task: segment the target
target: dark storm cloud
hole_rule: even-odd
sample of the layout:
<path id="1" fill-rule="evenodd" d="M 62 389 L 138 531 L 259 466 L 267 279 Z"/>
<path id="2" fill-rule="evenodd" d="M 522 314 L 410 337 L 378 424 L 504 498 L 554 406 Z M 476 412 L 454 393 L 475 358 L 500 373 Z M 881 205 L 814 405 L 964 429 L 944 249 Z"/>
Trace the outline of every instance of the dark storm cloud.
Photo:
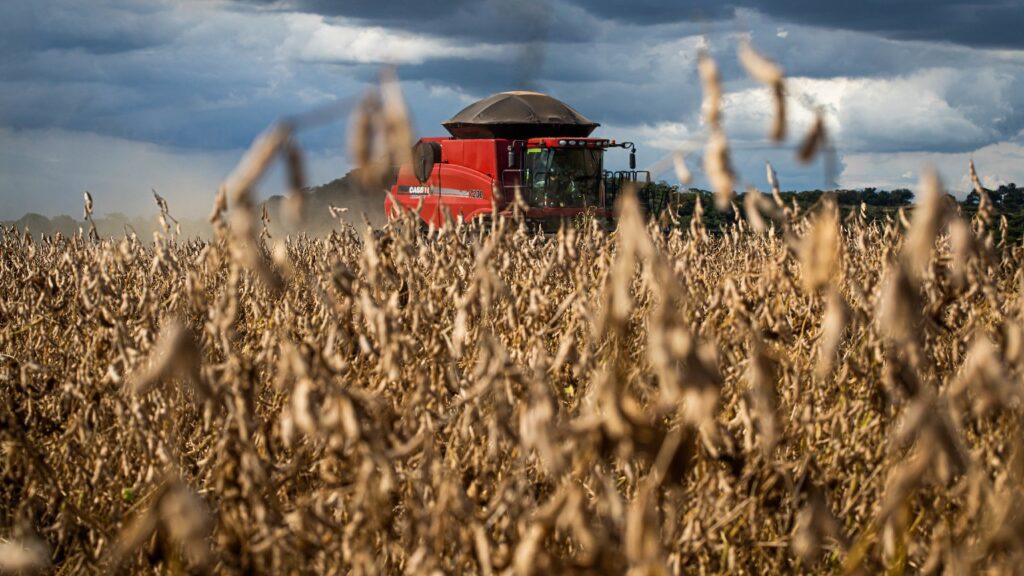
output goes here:
<path id="1" fill-rule="evenodd" d="M 143 2 L 112 7 L 109 2 L 98 0 L 94 2 L 4 2 L 0 9 L 0 48 L 8 57 L 36 50 L 71 50 L 100 55 L 122 53 L 156 46 L 170 42 L 180 30 L 173 21 L 157 21 L 158 9 Z"/>
<path id="2" fill-rule="evenodd" d="M 573 5 L 550 0 L 520 0 L 513 2 L 502 0 L 443 0 L 436 2 L 420 0 L 384 0 L 377 2 L 334 2 L 327 0 L 239 0 L 241 6 L 255 6 L 282 11 L 300 11 L 328 17 L 341 17 L 358 25 L 374 26 L 442 39 L 459 44 L 490 43 L 509 44 L 506 58 L 498 64 L 488 60 L 475 61 L 471 58 L 451 59 L 427 55 L 428 61 L 419 66 L 407 67 L 405 77 L 429 80 L 465 91 L 481 92 L 500 87 L 513 87 L 519 89 L 542 89 L 539 78 L 546 63 L 553 59 L 558 60 L 558 45 L 576 45 L 568 50 L 583 47 L 606 28 L 599 19 Z"/>
<path id="3" fill-rule="evenodd" d="M 357 19 L 367 23 L 463 38 L 513 40 L 533 39 L 536 26 L 559 31 L 557 41 L 583 41 L 592 36 L 592 26 L 582 25 L 566 8 L 572 6 L 584 11 L 598 19 L 623 24 L 646 26 L 687 22 L 706 26 L 712 22 L 732 19 L 740 8 L 753 10 L 779 20 L 822 27 L 875 33 L 889 38 L 949 42 L 982 47 L 1024 47 L 1024 3 L 1018 0 L 870 0 L 829 2 L 818 0 L 747 0 L 678 2 L 657 0 L 530 0 L 525 2 L 450 0 L 431 2 L 423 0 L 386 0 L 374 2 L 332 2 L 328 0 L 242 0 L 254 4 Z"/>
<path id="4" fill-rule="evenodd" d="M 408 20 L 415 14 L 431 14 L 444 15 L 460 11 L 476 4 L 476 0 L 380 0 L 372 2 L 347 0 L 251 0 L 256 4 L 289 9 L 297 9 L 327 15 L 337 15 L 396 22 Z"/>
<path id="5" fill-rule="evenodd" d="M 519 0 L 512 2 L 505 0 L 385 0 L 369 2 L 332 2 L 328 0 L 238 0 L 243 5 L 257 6 L 284 11 L 300 11 L 331 17 L 343 17 L 365 25 L 386 27 L 451 39 L 496 42 L 531 42 L 548 40 L 562 42 L 584 42 L 592 37 L 592 24 L 584 11 L 550 0 Z M 557 34 L 547 35 L 556 30 Z"/>
<path id="6" fill-rule="evenodd" d="M 735 0 L 723 2 L 659 2 L 655 0 L 624 2 L 613 0 L 568 0 L 605 19 L 641 24 L 730 19 L 739 8 L 751 9 L 780 20 L 828 28 L 862 31 L 897 39 L 949 42 L 982 47 L 1024 47 L 1024 4 L 1019 0 L 871 0 L 846 1 L 798 0 Z"/>
<path id="7" fill-rule="evenodd" d="M 497 66 L 493 61 L 446 58 L 433 59 L 418 65 L 408 65 L 399 67 L 399 74 L 404 81 L 421 81 L 433 84 L 442 85 L 472 94 L 488 94 L 508 90 L 521 89 L 522 75 L 512 65 Z M 376 75 L 376 69 L 366 69 L 365 79 L 370 80 Z"/>
<path id="8" fill-rule="evenodd" d="M 0 5 L 0 37 L 6 48 L 0 56 L 0 126 L 23 130 L 56 129 L 98 134 L 185 149 L 236 149 L 247 145 L 264 127 L 282 116 L 301 112 L 330 99 L 351 96 L 360 86 L 345 66 L 332 66 L 333 74 L 324 72 L 325 66 L 309 64 L 274 70 L 266 62 L 285 38 L 286 31 L 236 15 L 213 12 L 197 16 L 170 2 L 140 3 L 110 0 L 86 4 L 75 0 L 52 0 L 30 4 L 12 2 Z M 303 92 L 315 92 L 316 96 L 303 98 Z M 311 143 L 322 144 L 315 135 Z"/>
<path id="9" fill-rule="evenodd" d="M 658 0 L 634 0 L 627 2 L 616 0 L 568 0 L 595 15 L 605 19 L 644 25 L 672 23 L 686 21 L 698 23 L 731 18 L 735 9 L 730 3 L 713 0 L 702 0 L 683 2 L 666 2 Z"/>
<path id="10" fill-rule="evenodd" d="M 1019 0 L 901 0 L 862 0 L 855 2 L 823 2 L 811 0 L 766 0 L 758 2 L 745 2 L 745 6 L 784 20 L 831 28 L 849 29 L 875 33 L 892 38 L 956 43 L 973 46 L 1019 48 L 1024 46 L 1024 3 Z"/>

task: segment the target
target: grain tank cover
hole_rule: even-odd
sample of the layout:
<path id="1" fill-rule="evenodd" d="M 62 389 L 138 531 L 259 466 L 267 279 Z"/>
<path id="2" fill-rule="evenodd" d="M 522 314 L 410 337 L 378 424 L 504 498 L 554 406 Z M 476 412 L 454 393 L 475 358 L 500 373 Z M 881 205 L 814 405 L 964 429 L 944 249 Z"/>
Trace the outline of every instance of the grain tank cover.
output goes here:
<path id="1" fill-rule="evenodd" d="M 557 99 L 537 92 L 517 91 L 499 93 L 471 104 L 447 121 L 442 124 L 454 137 L 468 139 L 480 138 L 521 139 L 541 137 L 586 137 L 599 125 L 584 116 L 571 107 Z"/>

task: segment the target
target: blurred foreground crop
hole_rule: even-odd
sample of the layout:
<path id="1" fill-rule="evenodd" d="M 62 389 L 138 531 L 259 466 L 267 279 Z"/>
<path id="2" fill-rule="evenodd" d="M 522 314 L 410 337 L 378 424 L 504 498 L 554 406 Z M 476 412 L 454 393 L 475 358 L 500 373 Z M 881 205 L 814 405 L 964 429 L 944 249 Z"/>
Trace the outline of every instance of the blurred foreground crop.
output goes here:
<path id="1" fill-rule="evenodd" d="M 954 213 L 933 179 L 926 178 L 909 222 L 867 222 L 855 213 L 844 222 L 828 201 L 806 215 L 763 196 L 751 201 L 758 220 L 734 222 L 721 237 L 644 223 L 634 199 L 625 198 L 617 232 L 586 222 L 543 237 L 506 218 L 424 234 L 411 216 L 371 233 L 342 224 L 327 239 L 268 240 L 255 226 L 215 223 L 221 231 L 214 242 L 180 242 L 169 230 L 150 245 L 136 239 L 29 238 L 10 228 L 0 237 L 0 569 L 57 567 L 64 572 L 215 571 L 225 573 L 634 573 L 1011 569 L 1022 560 L 1021 368 L 1024 361 L 1021 247 L 996 244 L 984 211 L 971 224 Z"/>

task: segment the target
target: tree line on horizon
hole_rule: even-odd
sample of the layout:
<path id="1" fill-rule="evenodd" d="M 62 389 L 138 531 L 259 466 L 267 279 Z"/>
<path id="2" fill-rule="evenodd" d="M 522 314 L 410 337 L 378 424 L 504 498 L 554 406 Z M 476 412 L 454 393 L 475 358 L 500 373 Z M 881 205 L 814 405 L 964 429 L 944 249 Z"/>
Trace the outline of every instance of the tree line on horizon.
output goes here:
<path id="1" fill-rule="evenodd" d="M 886 190 L 873 187 L 859 189 L 784 191 L 780 194 L 787 206 L 795 205 L 803 212 L 814 210 L 825 197 L 833 199 L 844 217 L 864 206 L 864 216 L 870 221 L 896 217 L 899 209 L 913 210 L 915 194 L 912 190 L 905 188 Z M 704 209 L 703 220 L 705 227 L 714 232 L 737 217 L 732 207 L 724 211 L 714 209 L 713 192 L 696 187 L 684 188 L 661 181 L 650 184 L 660 194 L 667 194 L 675 200 L 671 203 L 680 225 L 687 226 L 693 215 L 698 196 Z M 1017 242 L 1024 238 L 1024 187 L 1019 187 L 1014 183 L 1008 183 L 993 189 L 986 189 L 997 215 L 1007 218 L 1007 241 Z M 977 212 L 981 196 L 972 189 L 961 201 L 947 192 L 947 197 L 956 204 L 964 217 L 972 218 Z M 738 193 L 733 204 L 742 218 L 744 213 L 744 193 Z"/>
<path id="2" fill-rule="evenodd" d="M 359 184 L 357 171 L 353 170 L 341 177 L 322 185 L 306 188 L 307 203 L 303 231 L 311 235 L 326 234 L 337 225 L 339 218 L 358 226 L 364 214 L 371 224 L 378 226 L 384 224 L 383 199 L 369 193 Z M 906 187 L 887 190 L 871 187 L 856 189 L 785 191 L 780 193 L 787 205 L 795 204 L 803 211 L 811 210 L 825 197 L 833 198 L 844 215 L 864 204 L 866 217 L 871 220 L 894 216 L 897 209 L 913 207 L 914 192 Z M 704 208 L 704 225 L 713 231 L 735 218 L 731 209 L 721 212 L 713 208 L 712 191 L 694 187 L 685 188 L 662 181 L 650 183 L 656 194 L 669 194 L 673 199 L 671 204 L 681 225 L 687 225 L 694 212 L 698 195 Z M 38 235 L 55 235 L 73 236 L 90 228 L 85 220 L 63 215 L 49 217 L 38 213 L 28 213 L 17 219 L 0 222 L 6 228 L 12 227 Z M 135 233 L 142 239 L 162 230 L 158 215 L 131 216 L 118 212 L 108 212 L 94 218 L 98 233 L 105 237 Z M 1008 217 L 1008 239 L 1018 240 L 1024 236 L 1024 187 L 1009 183 L 987 191 L 997 212 Z M 263 203 L 267 210 L 269 232 L 273 235 L 288 233 L 281 215 L 283 197 L 275 194 Z M 208 237 L 211 229 L 205 218 L 183 219 L 179 220 L 180 236 L 185 238 Z M 973 189 L 961 202 L 950 195 L 959 206 L 964 216 L 970 217 L 976 212 L 980 197 Z M 742 215 L 743 193 L 738 193 L 736 204 Z M 331 212 L 330 206 L 347 209 L 346 213 Z"/>

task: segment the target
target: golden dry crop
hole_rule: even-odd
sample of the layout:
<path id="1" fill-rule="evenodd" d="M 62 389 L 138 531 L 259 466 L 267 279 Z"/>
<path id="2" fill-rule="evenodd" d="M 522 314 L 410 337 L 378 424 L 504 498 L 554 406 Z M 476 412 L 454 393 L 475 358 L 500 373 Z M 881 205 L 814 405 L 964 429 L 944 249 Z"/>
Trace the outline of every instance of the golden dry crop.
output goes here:
<path id="1" fill-rule="evenodd" d="M 3 460 L 0 510 L 6 563 L 54 564 L 61 572 L 186 571 L 302 573 L 646 573 L 1009 568 L 1021 561 L 1021 383 L 1022 343 L 1020 246 L 994 245 L 983 224 L 966 227 L 940 198 L 915 210 L 909 235 L 896 222 L 867 224 L 857 213 L 841 223 L 830 204 L 813 214 L 770 221 L 782 232 L 758 232 L 739 221 L 719 237 L 645 225 L 634 200 L 625 201 L 618 231 L 567 226 L 556 237 L 531 234 L 522 222 L 505 220 L 423 234 L 410 218 L 373 233 L 342 226 L 329 237 L 273 241 L 224 233 L 211 243 L 160 236 L 152 246 L 136 239 L 34 238 L 5 230 L 0 253 L 0 407 Z"/>
<path id="2" fill-rule="evenodd" d="M 276 153 L 298 158 L 288 125 L 269 131 L 216 196 L 211 241 L 178 239 L 166 201 L 157 197 L 165 229 L 149 243 L 134 236 L 102 240 L 92 231 L 70 238 L 36 238 L 12 228 L 0 233 L 0 570 L 68 573 L 631 574 L 822 572 L 1012 572 L 1024 559 L 1024 455 L 1021 435 L 1024 364 L 1023 248 L 999 242 L 990 209 L 967 224 L 928 175 L 910 219 L 871 223 L 857 211 L 843 218 L 829 201 L 807 214 L 782 203 L 770 165 L 773 195 L 747 194 L 746 217 L 713 236 L 702 227 L 700 206 L 689 228 L 644 219 L 634 196 L 624 196 L 615 232 L 585 220 L 548 236 L 530 231 L 518 216 L 424 232 L 410 214 L 377 231 L 340 225 L 326 238 L 269 238 L 249 191 Z M 383 146 L 399 151 L 408 131 L 390 126 Z M 731 180 L 723 134 L 716 167 Z"/>

